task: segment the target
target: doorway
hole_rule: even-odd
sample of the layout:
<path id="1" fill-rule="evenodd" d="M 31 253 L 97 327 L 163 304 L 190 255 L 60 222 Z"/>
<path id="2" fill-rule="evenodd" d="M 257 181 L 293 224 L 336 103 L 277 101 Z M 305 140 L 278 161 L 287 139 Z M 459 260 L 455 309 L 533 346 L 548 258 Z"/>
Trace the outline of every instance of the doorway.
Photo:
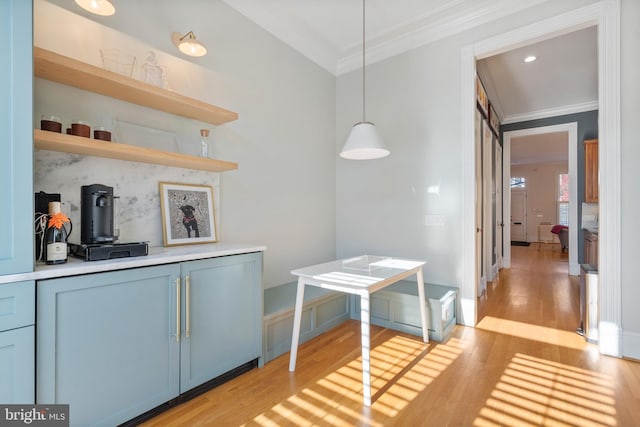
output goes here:
<path id="1" fill-rule="evenodd" d="M 575 249 L 569 251 L 569 275 L 579 275 L 578 249 L 578 201 L 577 184 L 578 176 L 577 153 L 578 149 L 577 122 L 568 123 L 504 132 L 503 137 L 503 147 L 504 159 L 511 159 L 511 142 L 513 138 L 556 133 L 566 133 L 567 137 L 568 152 L 569 196 L 569 247 Z M 511 166 L 510 160 L 503 163 L 503 171 L 504 175 L 503 186 L 505 193 L 504 204 L 505 211 L 510 212 L 512 207 L 511 193 L 506 190 L 510 188 Z M 511 253 L 510 240 L 519 240 L 511 235 L 511 230 L 505 230 L 504 258 L 505 267 L 511 266 Z"/>
<path id="2" fill-rule="evenodd" d="M 598 26 L 599 131 L 599 139 L 603 142 L 599 153 L 600 175 L 600 205 L 599 212 L 602 247 L 607 249 L 601 254 L 599 264 L 600 336 L 599 347 L 602 354 L 621 356 L 621 283 L 620 246 L 621 230 L 618 220 L 621 210 L 621 200 L 619 166 L 620 162 L 620 88 L 617 83 L 620 70 L 619 3 L 602 1 L 465 46 L 461 53 L 461 91 L 463 195 L 463 261 L 461 277 L 459 311 L 461 324 L 475 327 L 477 320 L 477 303 L 475 241 L 475 160 L 474 127 L 476 60 L 503 52 L 516 47 L 593 25 Z"/>

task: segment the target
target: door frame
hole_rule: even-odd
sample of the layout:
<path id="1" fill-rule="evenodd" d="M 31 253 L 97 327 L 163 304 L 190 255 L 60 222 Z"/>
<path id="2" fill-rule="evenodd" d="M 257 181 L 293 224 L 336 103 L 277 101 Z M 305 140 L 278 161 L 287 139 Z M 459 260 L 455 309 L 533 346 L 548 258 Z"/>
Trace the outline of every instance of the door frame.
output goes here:
<path id="1" fill-rule="evenodd" d="M 483 256 L 484 286 L 486 290 L 486 284 L 493 281 L 493 238 L 494 226 L 492 216 L 492 205 L 491 201 L 492 195 L 492 173 L 493 175 L 492 161 L 494 156 L 493 149 L 493 134 L 489 124 L 488 120 L 483 120 L 482 125 L 482 189 L 483 193 L 481 197 L 483 201 L 483 219 L 482 224 L 483 230 L 482 234 Z"/>
<path id="2" fill-rule="evenodd" d="M 593 4 L 467 45 L 461 49 L 461 124 L 463 189 L 462 196 L 463 225 L 462 240 L 463 255 L 460 290 L 460 323 L 473 327 L 477 322 L 477 295 L 475 283 L 475 164 L 474 125 L 476 60 L 594 25 L 598 27 L 599 138 L 602 142 L 599 147 L 600 186 L 599 205 L 600 230 L 599 289 L 600 315 L 599 328 L 600 332 L 599 349 L 601 353 L 618 357 L 622 356 L 621 297 L 621 229 L 619 220 L 621 213 L 620 166 L 620 0 L 602 0 Z"/>
<path id="3" fill-rule="evenodd" d="M 496 210 L 496 220 L 494 223 L 494 227 L 496 227 L 496 248 L 495 246 L 496 256 L 495 275 L 499 278 L 499 270 L 503 268 L 504 244 L 504 192 L 505 190 L 503 186 L 504 180 L 504 171 L 503 164 L 504 160 L 503 153 L 503 149 L 498 138 L 495 143 L 495 151 L 494 155 L 495 163 L 495 170 L 496 194 L 495 198 Z"/>
<path id="4" fill-rule="evenodd" d="M 577 168 L 577 152 L 578 148 L 577 133 L 577 122 L 570 122 L 561 124 L 523 129 L 514 131 L 504 132 L 503 137 L 503 153 L 505 159 L 510 159 L 511 143 L 511 138 L 556 132 L 568 132 L 568 163 L 569 185 L 570 200 L 569 201 L 569 275 L 579 275 L 578 250 L 578 228 L 580 225 L 578 221 Z M 504 162 L 504 166 L 503 189 L 510 188 L 511 160 Z M 510 266 L 511 260 L 511 250 L 510 245 L 505 247 L 504 251 L 505 257 L 505 267 Z M 505 210 L 510 212 L 511 204 L 511 195 L 509 191 L 509 194 L 504 196 Z M 503 236 L 505 246 L 508 238 L 510 242 L 510 228 L 507 236 Z"/>

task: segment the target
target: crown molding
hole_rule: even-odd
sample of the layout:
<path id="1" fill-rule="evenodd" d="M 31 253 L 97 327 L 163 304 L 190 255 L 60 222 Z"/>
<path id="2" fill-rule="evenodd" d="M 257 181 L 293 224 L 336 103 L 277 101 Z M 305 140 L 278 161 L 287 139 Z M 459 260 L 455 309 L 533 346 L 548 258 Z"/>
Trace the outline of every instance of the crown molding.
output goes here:
<path id="1" fill-rule="evenodd" d="M 475 9 L 467 8 L 459 14 L 436 19 L 431 16 L 425 20 L 415 29 L 402 31 L 395 30 L 393 34 L 389 33 L 367 42 L 366 63 L 371 64 L 450 36 L 455 35 L 545 2 L 548 0 L 517 1 L 509 0 L 499 0 L 483 5 L 474 5 Z M 360 67 L 362 63 L 361 53 L 353 49 L 349 53 L 338 59 L 336 69 L 338 75 L 344 74 Z"/>
<path id="2" fill-rule="evenodd" d="M 505 116 L 501 122 L 501 124 L 508 124 L 522 122 L 531 120 L 547 118 L 583 112 L 597 110 L 598 108 L 598 100 L 590 101 L 553 108 L 541 110 L 520 114 L 516 114 Z"/>
<path id="3" fill-rule="evenodd" d="M 438 40 L 460 33 L 548 1 L 549 0 L 493 0 L 466 2 L 459 0 L 452 1 L 421 16 L 394 27 L 382 34 L 378 34 L 367 40 L 366 63 L 374 63 Z M 334 46 L 319 38 L 317 34 L 298 22 L 294 16 L 278 13 L 267 5 L 250 0 L 222 0 L 228 5 L 289 46 L 332 74 L 338 76 L 362 67 L 362 58 L 361 43 L 350 46 L 343 50 L 339 47 Z"/>

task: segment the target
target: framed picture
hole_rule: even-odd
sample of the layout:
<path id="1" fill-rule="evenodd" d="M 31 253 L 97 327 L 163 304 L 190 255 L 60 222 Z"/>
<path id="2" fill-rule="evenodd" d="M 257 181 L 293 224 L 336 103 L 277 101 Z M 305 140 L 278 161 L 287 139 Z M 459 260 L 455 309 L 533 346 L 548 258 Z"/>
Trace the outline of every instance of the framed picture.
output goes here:
<path id="1" fill-rule="evenodd" d="M 485 90 L 479 77 L 476 74 L 476 93 L 477 103 L 483 113 L 487 116 L 489 112 L 488 110 L 489 104 L 487 95 Z"/>
<path id="2" fill-rule="evenodd" d="M 217 241 L 213 204 L 213 186 L 160 182 L 159 184 L 162 218 L 164 246 L 206 243 L 213 243 Z"/>
<path id="3" fill-rule="evenodd" d="M 499 117 L 498 117 L 492 104 L 490 102 L 489 107 L 489 122 L 491 127 L 495 133 L 499 136 L 499 128 L 500 124 Z"/>

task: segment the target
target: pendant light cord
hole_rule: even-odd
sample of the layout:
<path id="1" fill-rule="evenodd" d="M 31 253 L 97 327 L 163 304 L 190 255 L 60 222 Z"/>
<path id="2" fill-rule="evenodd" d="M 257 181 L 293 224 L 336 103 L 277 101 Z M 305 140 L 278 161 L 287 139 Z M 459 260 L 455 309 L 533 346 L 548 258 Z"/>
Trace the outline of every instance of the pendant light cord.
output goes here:
<path id="1" fill-rule="evenodd" d="M 363 52 L 362 57 L 362 76 L 363 106 L 362 111 L 363 109 L 363 118 L 362 123 L 366 122 L 366 107 L 365 98 L 366 94 L 365 85 L 365 0 L 363 0 L 363 5 L 362 9 L 363 17 L 362 16 L 363 23 L 362 27 L 363 37 L 362 48 Z"/>

